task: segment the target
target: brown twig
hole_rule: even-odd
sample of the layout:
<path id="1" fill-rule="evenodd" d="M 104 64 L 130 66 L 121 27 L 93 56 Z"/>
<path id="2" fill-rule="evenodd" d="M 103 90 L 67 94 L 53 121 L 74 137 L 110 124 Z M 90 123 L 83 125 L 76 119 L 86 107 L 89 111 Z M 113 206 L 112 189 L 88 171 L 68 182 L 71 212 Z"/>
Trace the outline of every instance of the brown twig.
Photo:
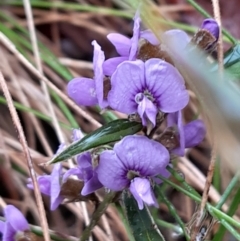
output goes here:
<path id="1" fill-rule="evenodd" d="M 15 108 L 13 104 L 12 98 L 10 94 L 5 80 L 3 76 L 1 70 L 0 72 L 0 84 L 2 88 L 4 94 L 7 101 L 8 106 L 12 119 L 17 131 L 19 136 L 19 140 L 22 146 L 28 165 L 30 175 L 33 181 L 34 191 L 35 189 L 35 195 L 39 212 L 40 220 L 43 231 L 43 236 L 44 234 L 45 241 L 50 241 L 50 237 L 48 231 L 48 225 L 42 199 L 37 181 L 37 179 L 35 171 L 33 167 L 33 165 L 27 142 L 17 113 Z"/>

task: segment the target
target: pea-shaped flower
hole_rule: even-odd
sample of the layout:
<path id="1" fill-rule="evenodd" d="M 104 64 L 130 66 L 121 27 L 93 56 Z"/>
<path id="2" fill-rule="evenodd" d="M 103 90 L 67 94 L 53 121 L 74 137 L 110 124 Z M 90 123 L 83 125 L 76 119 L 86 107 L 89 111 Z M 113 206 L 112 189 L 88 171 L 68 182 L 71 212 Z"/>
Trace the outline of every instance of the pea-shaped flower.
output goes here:
<path id="1" fill-rule="evenodd" d="M 149 139 L 147 137 L 135 135 L 136 136 L 128 136 L 124 138 L 114 146 L 113 150 L 108 150 L 101 153 L 100 156 L 99 164 L 96 170 L 98 174 L 99 181 L 106 187 L 114 191 L 120 191 L 126 188 L 128 188 L 138 203 L 139 209 L 143 209 L 143 203 L 150 205 L 158 206 L 158 204 L 151 187 L 151 179 L 158 175 L 164 175 L 166 167 L 169 163 L 169 153 L 165 147 L 159 143 Z"/>
<path id="2" fill-rule="evenodd" d="M 159 111 L 166 113 L 171 113 L 183 109 L 187 104 L 189 100 L 189 96 L 184 83 L 182 76 L 174 66 L 160 59 L 154 58 L 144 62 L 140 60 L 132 61 L 126 61 L 120 64 L 112 76 L 111 81 L 111 85 L 112 87 L 108 95 L 108 103 L 112 109 L 128 114 L 133 114 L 138 113 L 142 120 L 142 124 L 146 126 L 149 120 L 154 127 L 156 123 L 156 117 Z"/>

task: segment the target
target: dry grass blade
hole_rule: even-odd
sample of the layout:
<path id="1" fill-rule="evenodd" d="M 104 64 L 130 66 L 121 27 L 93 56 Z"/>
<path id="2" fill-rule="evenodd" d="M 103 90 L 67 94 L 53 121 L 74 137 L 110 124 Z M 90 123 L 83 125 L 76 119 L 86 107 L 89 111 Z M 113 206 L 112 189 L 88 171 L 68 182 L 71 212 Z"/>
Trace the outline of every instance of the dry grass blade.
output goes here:
<path id="1" fill-rule="evenodd" d="M 0 33 L 0 42 L 14 54 L 21 63 L 33 73 L 36 77 L 45 82 L 48 86 L 50 88 L 58 94 L 62 99 L 64 101 L 79 114 L 85 118 L 97 128 L 101 127 L 101 124 L 89 115 L 78 106 L 67 96 L 53 84 L 36 69 L 21 53 L 17 50 L 12 42 L 2 33 Z"/>
<path id="2" fill-rule="evenodd" d="M 27 161 L 30 175 L 33 181 L 34 191 L 37 203 L 39 214 L 45 240 L 46 241 L 50 241 L 50 238 L 48 230 L 48 225 L 42 199 L 37 181 L 37 179 L 36 174 L 34 170 L 32 161 L 28 147 L 27 141 L 26 141 L 22 127 L 15 108 L 13 104 L 12 98 L 9 92 L 7 87 L 6 82 L 2 74 L 2 72 L 0 72 L 0 82 L 2 89 L 7 101 L 9 110 L 14 124 L 18 133 L 19 137 L 19 141 L 21 142 L 23 150 L 24 153 Z"/>

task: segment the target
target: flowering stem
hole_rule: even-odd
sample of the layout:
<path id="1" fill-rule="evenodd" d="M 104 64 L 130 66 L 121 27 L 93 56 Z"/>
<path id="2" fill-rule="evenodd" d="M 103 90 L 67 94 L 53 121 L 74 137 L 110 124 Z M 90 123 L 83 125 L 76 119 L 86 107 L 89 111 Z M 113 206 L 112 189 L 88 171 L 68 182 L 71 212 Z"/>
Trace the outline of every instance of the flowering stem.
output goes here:
<path id="1" fill-rule="evenodd" d="M 108 206 L 112 201 L 116 195 L 116 192 L 109 192 L 104 198 L 104 199 L 97 208 L 93 214 L 92 218 L 90 223 L 83 232 L 82 235 L 79 240 L 82 241 L 87 241 L 90 235 L 92 230 L 99 220 L 103 214 L 106 210 Z"/>
<path id="2" fill-rule="evenodd" d="M 202 7 L 195 2 L 195 0 L 187 0 L 187 2 L 188 2 L 200 13 L 205 17 L 210 18 L 212 18 L 212 16 L 205 11 Z M 223 34 L 234 44 L 237 44 L 238 40 L 233 37 L 227 30 L 223 29 L 222 30 Z"/>

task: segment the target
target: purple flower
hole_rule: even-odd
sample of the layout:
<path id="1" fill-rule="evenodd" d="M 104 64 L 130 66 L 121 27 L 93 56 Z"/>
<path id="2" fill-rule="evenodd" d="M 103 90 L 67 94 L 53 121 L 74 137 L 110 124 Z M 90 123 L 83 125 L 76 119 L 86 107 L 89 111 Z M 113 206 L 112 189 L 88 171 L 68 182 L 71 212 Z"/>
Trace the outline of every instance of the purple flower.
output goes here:
<path id="1" fill-rule="evenodd" d="M 104 53 L 101 49 L 101 48 L 95 40 L 91 43 L 94 47 L 94 55 L 93 59 L 94 73 L 94 77 L 93 79 L 85 78 L 75 78 L 68 83 L 67 90 L 69 97 L 71 97 L 78 105 L 91 106 L 96 105 L 98 104 L 102 109 L 106 107 L 107 107 L 108 103 L 107 102 L 104 98 L 104 92 L 103 83 L 104 79 L 103 68 L 102 66 L 105 58 Z"/>
<path id="2" fill-rule="evenodd" d="M 62 167 L 61 163 L 56 163 L 58 164 L 55 164 L 53 169 L 51 175 L 47 175 L 39 176 L 37 179 L 41 193 L 42 193 L 51 197 L 51 201 L 50 208 L 51 210 L 55 210 L 61 203 L 64 199 L 65 198 L 60 195 L 61 190 L 62 178 L 63 173 L 62 172 Z M 29 183 L 27 185 L 28 188 L 33 189 L 33 184 L 31 179 L 29 179 Z"/>
<path id="3" fill-rule="evenodd" d="M 189 96 L 184 84 L 184 81 L 177 69 L 170 64 L 162 60 L 154 58 L 144 62 L 140 60 L 134 61 L 126 61 L 119 65 L 117 69 L 112 76 L 111 81 L 111 85 L 112 87 L 108 95 L 108 101 L 110 106 L 116 110 L 128 114 L 138 113 L 142 120 L 143 125 L 147 125 L 148 119 L 155 127 L 156 121 L 156 116 L 159 111 L 166 113 L 171 113 L 180 110 L 186 106 L 189 100 Z"/>
<path id="4" fill-rule="evenodd" d="M 114 146 L 113 150 L 108 150 L 101 153 L 99 163 L 97 170 L 99 181 L 106 187 L 114 191 L 120 191 L 127 187 L 138 202 L 139 209 L 143 209 L 143 201 L 149 205 L 158 206 L 157 202 L 150 185 L 150 179 L 157 175 L 162 174 L 169 162 L 169 153 L 166 148 L 159 143 L 149 139 L 144 136 L 128 136 L 124 138 Z"/>
<path id="5" fill-rule="evenodd" d="M 202 24 L 201 27 L 201 29 L 204 29 L 210 32 L 216 39 L 216 41 L 218 40 L 219 36 L 219 26 L 217 22 L 213 19 L 205 19 Z"/>
<path id="6" fill-rule="evenodd" d="M 81 192 L 81 194 L 85 196 L 93 192 L 102 187 L 102 184 L 99 182 L 97 174 L 95 170 L 92 165 L 92 160 L 90 152 L 87 152 L 80 155 L 78 155 L 77 159 L 78 167 L 69 169 L 64 175 L 63 178 L 63 182 L 65 182 L 70 175 L 76 175 L 79 179 L 84 181 L 84 186 Z"/>
<path id="7" fill-rule="evenodd" d="M 19 232 L 29 231 L 29 225 L 26 219 L 20 211 L 12 205 L 7 205 L 4 209 L 4 215 L 6 219 L 6 222 L 0 221 L 0 233 L 2 233 L 2 241 L 14 241 L 15 239 L 15 235 Z"/>
<path id="8" fill-rule="evenodd" d="M 184 152 L 185 148 L 188 148 L 193 147 L 199 144 L 204 138 L 206 134 L 206 129 L 204 124 L 203 121 L 199 120 L 195 120 L 185 125 L 183 125 L 182 120 L 182 116 L 181 111 L 179 111 L 174 113 L 168 114 L 167 119 L 167 123 L 168 127 L 173 127 L 174 125 L 177 129 L 177 136 L 179 140 L 179 146 L 170 151 L 175 154 L 180 156 L 184 156 Z"/>
<path id="9" fill-rule="evenodd" d="M 137 12 L 134 18 L 134 22 L 133 35 L 131 39 L 121 34 L 115 33 L 108 34 L 107 37 L 114 46 L 116 50 L 120 56 L 118 57 L 111 58 L 107 60 L 103 63 L 103 70 L 104 74 L 108 76 L 112 76 L 118 65 L 124 61 L 128 60 L 133 61 L 131 60 L 136 60 L 138 47 L 138 43 L 140 35 L 140 20 L 139 13 Z"/>

